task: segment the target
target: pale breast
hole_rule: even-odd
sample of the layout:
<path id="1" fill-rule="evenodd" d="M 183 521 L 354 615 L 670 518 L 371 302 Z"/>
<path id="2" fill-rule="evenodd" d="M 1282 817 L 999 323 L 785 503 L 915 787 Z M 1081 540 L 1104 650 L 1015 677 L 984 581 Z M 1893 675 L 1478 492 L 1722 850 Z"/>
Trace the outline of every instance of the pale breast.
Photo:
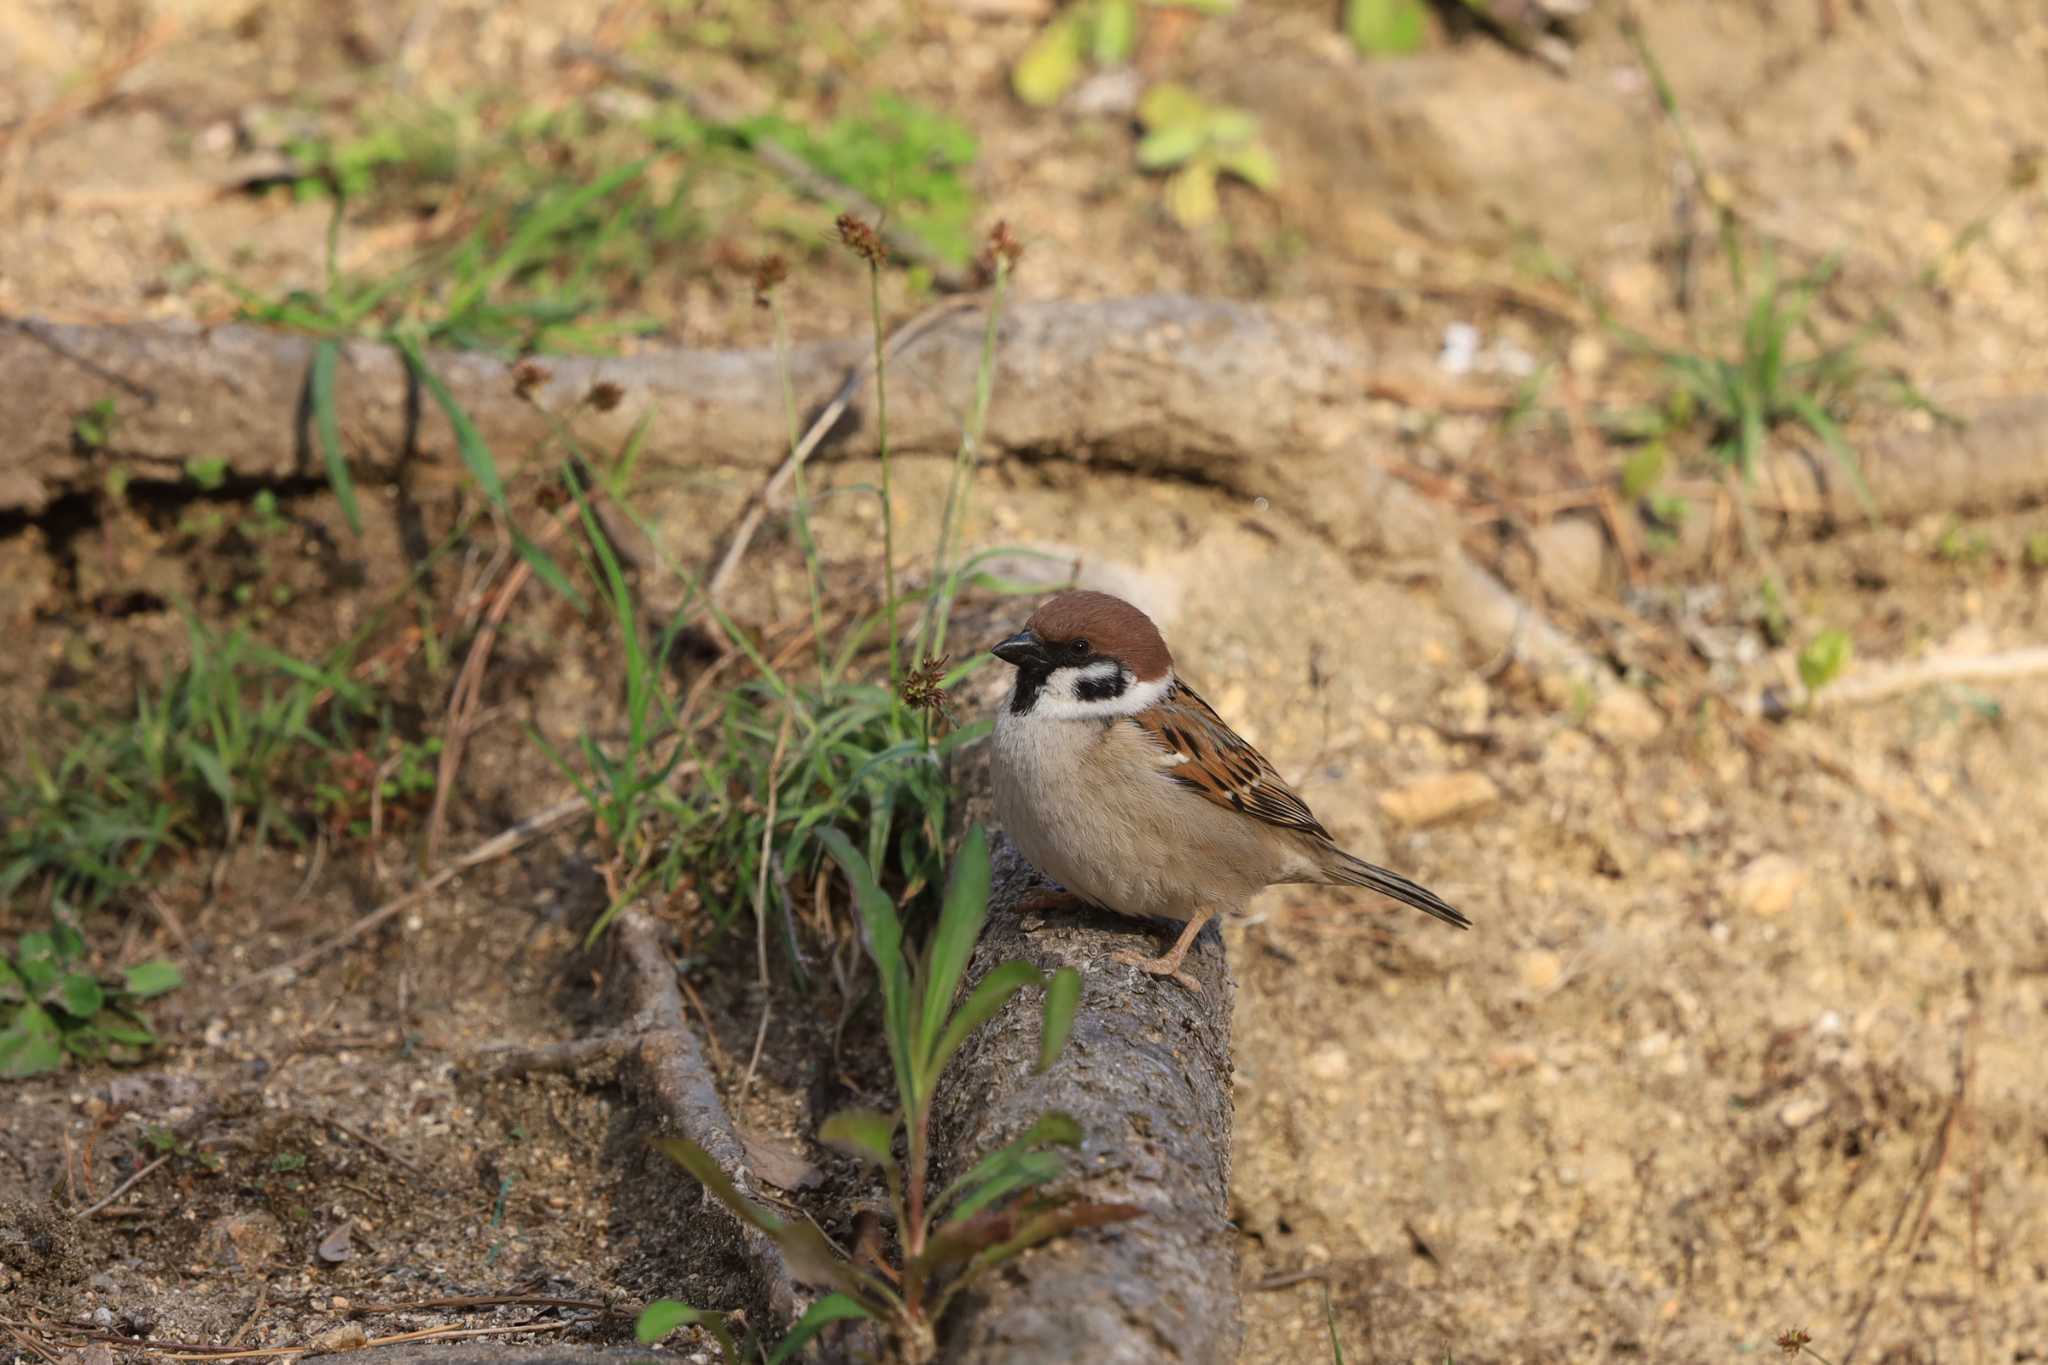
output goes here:
<path id="1" fill-rule="evenodd" d="M 1129 721 L 1057 720 L 1013 715 L 1006 709 L 997 717 L 991 770 L 998 818 L 1031 864 L 1072 891 L 1124 914 L 1186 919 L 1206 907 L 1233 913 L 1259 889 L 1285 878 L 1298 856 L 1265 834 L 1257 822 L 1213 804 L 1168 778 L 1171 759 Z"/>

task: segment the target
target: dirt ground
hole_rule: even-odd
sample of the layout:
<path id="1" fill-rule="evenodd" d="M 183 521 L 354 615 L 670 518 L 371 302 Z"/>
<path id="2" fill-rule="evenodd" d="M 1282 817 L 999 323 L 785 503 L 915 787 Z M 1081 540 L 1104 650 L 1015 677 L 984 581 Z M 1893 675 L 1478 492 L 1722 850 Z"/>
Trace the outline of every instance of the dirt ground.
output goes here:
<path id="1" fill-rule="evenodd" d="M 1244 489 L 1150 480 L 1049 457 L 984 475 L 969 538 L 1055 550 L 1158 615 L 1188 676 L 1290 777 L 1346 846 L 1428 883 L 1475 919 L 1469 935 L 1339 893 L 1274 892 L 1225 935 L 1238 982 L 1235 1213 L 1243 1238 L 1247 1361 L 1411 1362 L 1762 1359 L 1795 1327 L 1839 1363 L 2048 1360 L 2048 931 L 2031 839 L 2048 821 L 2048 679 L 1920 690 L 1772 724 L 1747 723 L 1668 684 L 1654 709 L 1591 707 L 1473 649 L 1413 567 L 1346 552 Z M 1477 34 L 1403 61 L 1360 63 L 1320 5 L 1255 6 L 1188 25 L 1147 63 L 1261 117 L 1283 172 L 1270 197 L 1226 185 L 1220 225 L 1186 233 L 1130 164 L 1129 113 L 1023 112 L 1003 82 L 1045 14 L 1036 3 L 853 4 L 826 22 L 782 6 L 26 0 L 0 18 L 0 315 L 223 320 L 235 302 L 196 262 L 277 291 L 319 280 L 327 209 L 280 192 L 212 192 L 279 149 L 279 123 L 344 124 L 396 83 L 422 102 L 509 91 L 544 109 L 630 99 L 552 56 L 566 39 L 654 55 L 741 106 L 815 117 L 882 89 L 955 113 L 980 139 L 973 187 L 1029 244 L 1020 292 L 1055 299 L 1174 289 L 1249 297 L 1431 365 L 1451 323 L 1477 328 L 1480 364 L 1442 392 L 1511 394 L 1533 366 L 1569 369 L 1588 404 L 1640 402 L 1647 375 L 1558 281 L 1583 281 L 1631 328 L 1674 337 L 1726 302 L 1709 196 L 1774 243 L 1783 270 L 1841 259 L 1818 323 L 1839 336 L 1886 312 L 1868 351 L 1943 405 L 2048 388 L 2048 204 L 2026 174 L 2048 120 L 2048 19 L 2033 2 L 1637 5 L 1712 176 L 1702 194 L 1610 5 L 1583 20 L 1564 75 Z M 676 1263 L 698 1211 L 681 1178 L 648 1164 L 628 1098 L 605 1070 L 495 1078 L 486 1048 L 570 1037 L 602 1020 L 606 958 L 574 947 L 603 895 L 573 827 L 533 843 L 285 980 L 261 974 L 404 889 L 424 808 L 391 811 L 383 839 L 196 861 L 108 917 L 110 961 L 173 955 L 191 984 L 161 1002 L 159 1058 L 8 1086 L 0 1191 L 0 1356 L 39 1320 L 188 1346 L 246 1347 L 511 1324 L 542 1340 L 628 1340 L 632 1303 L 727 1293 L 734 1265 Z M 310 656 L 402 592 L 407 538 L 454 524 L 454 491 L 372 492 L 361 538 L 318 483 L 279 490 L 286 537 L 262 558 L 234 531 L 243 493 L 77 502 L 0 525 L 0 756 L 12 762 L 45 697 L 118 698 L 182 647 L 181 602 Z M 2048 575 L 2022 562 L 2048 508 L 1980 516 L 1846 529 L 1774 548 L 1795 620 L 1847 631 L 1858 669 L 2048 637 Z M 452 820 L 451 848 L 487 838 L 569 790 L 527 737 L 611 724 L 615 669 L 600 624 L 533 590 L 508 619 Z M 820 1096 L 872 1082 L 824 1060 L 816 1010 L 775 1009 L 742 1101 L 761 1010 L 744 951 L 709 942 L 677 906 L 727 1099 L 795 1198 L 843 1226 L 834 1165 L 801 1142 Z M 1626 656 L 1681 639 L 1700 688 L 1738 698 L 1788 675 L 1792 650 L 1751 646 L 1758 565 L 1737 555 L 1679 575 L 1651 560 L 1573 621 L 1593 648 Z M 768 325 L 723 259 L 789 245 L 774 227 L 812 209 L 757 184 L 718 200 L 719 228 L 662 255 L 618 304 L 681 344 L 761 345 Z M 1580 453 L 1558 425 L 1504 436 L 1493 416 L 1433 406 L 1430 393 L 1360 402 L 1363 428 L 1408 469 L 1525 492 L 1575 483 Z M 857 277 L 799 252 L 789 309 L 802 336 L 846 336 L 866 325 Z M 677 554 L 701 558 L 746 489 L 677 483 L 647 504 Z M 410 207 L 349 225 L 355 269 L 397 264 L 439 225 Z M 689 47 L 676 25 L 767 10 L 798 25 L 781 51 Z M 424 590 L 428 613 L 455 620 L 497 544 L 479 539 Z M 741 604 L 762 625 L 802 602 L 779 540 Z M 1481 794 L 1443 820 L 1410 825 L 1382 799 L 1450 778 Z M 928 543 L 945 469 L 902 467 L 906 544 Z M 439 716 L 448 680 L 414 650 L 390 684 L 417 717 Z M 872 523 L 837 497 L 820 531 L 836 564 L 871 555 Z M 255 577 L 291 588 L 255 615 L 234 589 Z M 1855 431 L 1929 419 L 1874 404 Z M 1515 577 L 1517 548 L 1473 538 Z M 892 280 L 892 314 L 923 301 Z"/>

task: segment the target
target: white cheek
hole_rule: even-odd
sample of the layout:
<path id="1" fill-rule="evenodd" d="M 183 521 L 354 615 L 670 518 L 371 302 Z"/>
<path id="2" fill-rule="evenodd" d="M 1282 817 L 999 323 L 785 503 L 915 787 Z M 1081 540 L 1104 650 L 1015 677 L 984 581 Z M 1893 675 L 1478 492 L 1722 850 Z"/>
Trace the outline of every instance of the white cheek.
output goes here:
<path id="1" fill-rule="evenodd" d="M 1132 681 L 1121 695 L 1104 700 L 1085 700 L 1076 695 L 1080 684 L 1090 678 L 1107 678 L 1117 671 L 1118 665 L 1105 661 L 1082 668 L 1057 670 L 1047 681 L 1032 709 L 1032 715 L 1051 720 L 1104 720 L 1135 714 L 1158 702 L 1171 686 L 1171 676 L 1151 681 Z"/>

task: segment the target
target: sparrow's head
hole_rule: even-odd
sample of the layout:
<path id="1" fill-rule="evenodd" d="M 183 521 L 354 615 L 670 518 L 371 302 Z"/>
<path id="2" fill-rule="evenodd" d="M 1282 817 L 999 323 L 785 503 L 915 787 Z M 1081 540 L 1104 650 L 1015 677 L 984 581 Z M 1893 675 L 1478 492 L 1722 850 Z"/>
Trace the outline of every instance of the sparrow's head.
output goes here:
<path id="1" fill-rule="evenodd" d="M 1110 594 L 1092 591 L 1069 591 L 1051 598 L 1030 617 L 1023 630 L 993 646 L 992 653 L 1018 669 L 1010 704 L 1011 712 L 1060 719 L 1102 719 L 1139 712 L 1163 696 L 1172 679 L 1172 657 L 1156 626 L 1141 610 Z"/>

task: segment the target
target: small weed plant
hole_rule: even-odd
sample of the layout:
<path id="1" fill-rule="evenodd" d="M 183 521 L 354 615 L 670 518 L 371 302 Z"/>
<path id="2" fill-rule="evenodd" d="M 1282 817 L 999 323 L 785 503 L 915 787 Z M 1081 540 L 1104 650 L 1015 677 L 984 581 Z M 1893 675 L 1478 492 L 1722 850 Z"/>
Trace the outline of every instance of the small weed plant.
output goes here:
<path id="1" fill-rule="evenodd" d="M 180 986 L 182 977 L 173 963 L 159 960 L 140 963 L 111 978 L 89 971 L 87 943 L 67 915 L 60 915 L 51 930 L 21 934 L 11 957 L 0 955 L 0 1079 L 18 1079 L 58 1070 L 67 1056 L 85 1062 L 133 1059 L 156 1040 L 141 1003 Z"/>
<path id="2" fill-rule="evenodd" d="M 775 1239 L 800 1278 L 831 1286 L 765 1358 L 773 1365 L 790 1358 L 830 1322 L 861 1317 L 878 1323 L 897 1359 L 914 1363 L 934 1359 L 939 1322 L 956 1296 L 987 1273 L 1032 1246 L 1079 1229 L 1127 1220 L 1140 1211 L 1131 1205 L 1088 1202 L 1044 1193 L 1065 1165 L 1057 1149 L 1077 1144 L 1082 1134 L 1070 1115 L 1044 1113 L 1017 1140 L 987 1155 L 937 1193 L 930 1190 L 930 1112 L 940 1078 L 967 1039 L 1023 989 L 1042 990 L 1040 1072 L 1056 1063 L 1072 1026 L 1080 988 L 1079 975 L 1064 967 L 1049 978 L 1028 962 L 1010 961 L 990 969 L 955 1008 L 955 1000 L 985 919 L 991 872 L 987 838 L 978 826 L 968 831 L 953 865 L 936 926 L 922 952 L 912 951 L 893 899 L 850 838 L 830 827 L 818 833 L 852 889 L 869 954 L 881 980 L 883 1022 L 898 1093 L 893 1112 L 849 1108 L 825 1120 L 819 1139 L 876 1169 L 886 1186 L 896 1242 L 895 1264 L 856 1260 L 837 1250 L 811 1222 L 774 1213 L 742 1194 L 705 1150 L 681 1138 L 656 1139 L 655 1144 L 741 1219 Z M 760 1346 L 736 1344 L 724 1316 L 664 1300 L 645 1309 L 637 1325 L 641 1341 L 651 1343 L 683 1323 L 702 1323 L 719 1342 L 730 1363 L 754 1358 Z"/>

